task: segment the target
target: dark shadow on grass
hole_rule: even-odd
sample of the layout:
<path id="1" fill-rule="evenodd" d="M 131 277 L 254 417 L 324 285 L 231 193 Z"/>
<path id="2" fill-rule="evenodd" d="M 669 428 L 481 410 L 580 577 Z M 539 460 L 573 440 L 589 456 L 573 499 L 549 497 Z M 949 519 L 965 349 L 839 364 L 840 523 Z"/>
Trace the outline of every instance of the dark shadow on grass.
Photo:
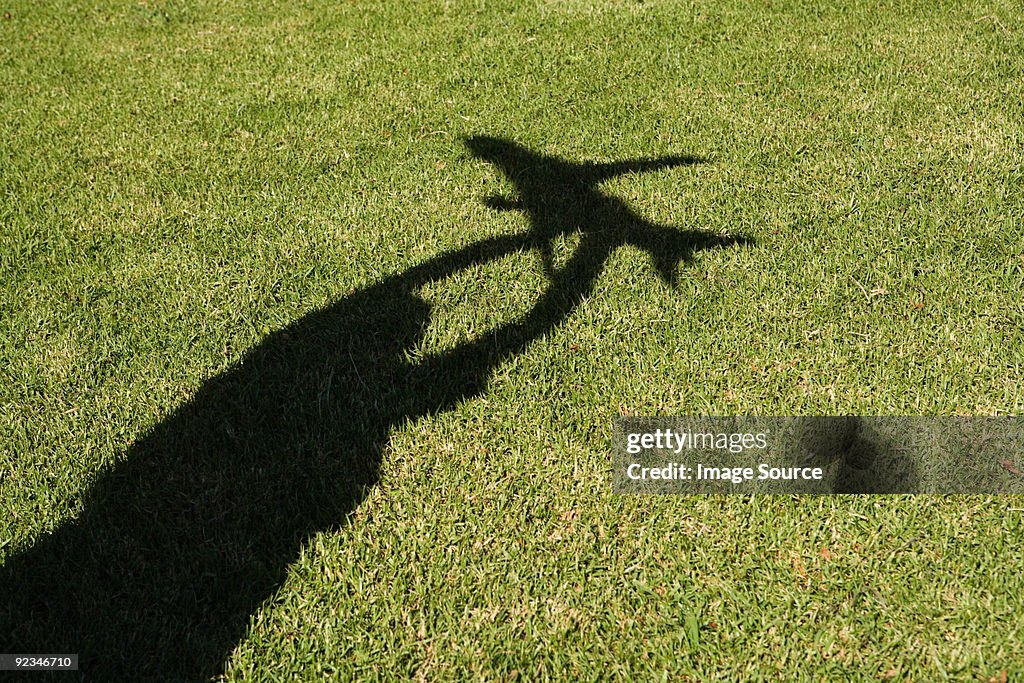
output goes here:
<path id="1" fill-rule="evenodd" d="M 815 464 L 827 467 L 832 463 L 838 464 L 831 492 L 841 494 L 857 494 L 914 493 L 920 490 L 920 474 L 913 458 L 891 438 L 876 428 L 877 420 L 870 417 L 844 416 L 816 416 L 804 418 L 802 449 Z"/>
<path id="2" fill-rule="evenodd" d="M 339 528 L 377 479 L 382 454 L 392 429 L 407 421 L 443 411 L 483 392 L 494 368 L 564 322 L 592 291 L 607 259 L 620 246 L 631 244 L 648 251 L 660 275 L 672 282 L 676 267 L 695 251 L 741 241 L 649 223 L 597 187 L 599 181 L 619 174 L 690 165 L 699 159 L 672 157 L 608 164 L 576 164 L 536 154 L 510 141 L 480 137 L 465 141 L 472 154 L 498 166 L 518 188 L 515 201 L 493 200 L 492 204 L 524 211 L 531 221 L 528 232 L 486 239 L 439 256 L 349 295 L 269 336 L 232 368 L 206 382 L 193 398 L 139 441 L 90 489 L 81 516 L 11 559 L 0 570 L 0 653 L 80 653 L 82 673 L 90 680 L 194 680 L 216 675 L 262 603 L 273 596 L 304 543 L 315 533 Z M 413 362 L 407 353 L 419 343 L 431 312 L 416 289 L 477 264 L 533 248 L 544 254 L 550 285 L 528 313 L 448 352 Z M 551 264 L 550 246 L 555 236 L 580 231 L 580 246 L 560 269 Z"/>

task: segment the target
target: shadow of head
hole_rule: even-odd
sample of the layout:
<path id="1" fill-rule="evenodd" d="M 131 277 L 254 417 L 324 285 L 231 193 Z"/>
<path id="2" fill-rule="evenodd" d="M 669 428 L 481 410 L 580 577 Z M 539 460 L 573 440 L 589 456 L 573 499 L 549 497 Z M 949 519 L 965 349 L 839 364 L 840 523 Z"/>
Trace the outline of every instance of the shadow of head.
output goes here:
<path id="1" fill-rule="evenodd" d="M 89 491 L 82 515 L 0 566 L 0 651 L 80 651 L 82 670 L 98 680 L 198 680 L 214 675 L 244 632 L 252 615 L 281 582 L 309 535 L 338 528 L 376 480 L 390 426 L 422 409 L 431 389 L 417 385 L 404 351 L 418 339 L 430 313 L 427 305 L 396 279 L 359 291 L 268 336 L 233 367 L 206 382 L 189 401 L 131 446 L 120 463 L 103 474 Z"/>

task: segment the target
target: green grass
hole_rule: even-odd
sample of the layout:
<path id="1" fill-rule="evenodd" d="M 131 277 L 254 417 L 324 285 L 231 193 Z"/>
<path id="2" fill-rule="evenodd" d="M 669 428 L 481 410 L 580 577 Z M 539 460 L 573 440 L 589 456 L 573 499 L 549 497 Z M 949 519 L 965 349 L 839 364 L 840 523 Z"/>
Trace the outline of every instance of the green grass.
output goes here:
<path id="1" fill-rule="evenodd" d="M 0 652 L 31 637 L 77 650 L 102 679 L 141 665 L 148 678 L 223 674 L 227 680 L 358 679 L 978 680 L 1024 678 L 1024 500 L 1014 497 L 623 497 L 609 493 L 612 417 L 631 415 L 1020 414 L 1024 405 L 1024 39 L 1015 2 L 490 2 L 454 3 L 172 2 L 42 3 L 8 0 L 0 9 L 0 554 L 13 576 L 38 575 L 33 614 L 0 613 Z M 531 217 L 490 207 L 488 197 L 518 198 L 510 179 L 464 144 L 488 135 L 573 164 L 690 154 L 705 163 L 613 178 L 599 187 L 649 222 L 750 241 L 693 252 L 666 284 L 646 251 L 628 245 L 613 252 L 582 299 L 554 305 L 545 324 L 516 331 L 553 285 L 537 250 L 514 250 L 407 281 L 412 268 L 482 241 L 526 234 Z M 159 658 L 127 646 L 200 615 L 183 596 L 191 568 L 230 567 L 201 590 L 242 594 L 231 613 L 204 617 L 217 633 L 176 634 Z M 570 266 L 586 236 L 571 230 L 552 239 L 553 267 Z M 236 464 L 230 441 L 210 442 L 237 420 L 248 426 Z M 155 601 L 152 612 L 103 606 L 104 594 Z M 107 552 L 139 575 L 101 578 Z M 509 352 L 451 363 L 491 339 Z M 66 633 L 42 636 L 82 594 Z M 344 353 L 374 359 L 382 362 L 352 371 Z M 315 372 L 338 366 L 338 384 Z M 210 554 L 183 548 L 189 536 Z"/>

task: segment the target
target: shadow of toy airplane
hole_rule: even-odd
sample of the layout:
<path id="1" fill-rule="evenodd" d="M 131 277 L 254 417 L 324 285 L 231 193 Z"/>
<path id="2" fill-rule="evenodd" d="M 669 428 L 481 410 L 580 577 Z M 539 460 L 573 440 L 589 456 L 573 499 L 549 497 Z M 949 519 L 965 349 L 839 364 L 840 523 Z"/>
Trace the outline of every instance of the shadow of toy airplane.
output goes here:
<path id="1" fill-rule="evenodd" d="M 608 258 L 620 245 L 635 245 L 650 253 L 660 275 L 672 282 L 676 266 L 700 250 L 744 241 L 656 225 L 641 219 L 620 200 L 600 192 L 596 183 L 616 175 L 689 165 L 700 161 L 686 156 L 602 164 L 576 164 L 534 153 L 510 141 L 478 136 L 465 142 L 473 154 L 497 166 L 516 185 L 516 201 L 492 200 L 494 207 L 522 209 L 531 221 L 527 232 L 486 239 L 440 255 L 353 293 L 273 333 L 229 369 L 207 381 L 187 403 L 137 441 L 88 491 L 81 515 L 12 557 L 0 569 L 0 653 L 80 653 L 80 673 L 91 680 L 195 680 L 217 675 L 262 603 L 274 595 L 301 548 L 313 534 L 339 528 L 374 483 L 391 430 L 410 420 L 444 411 L 483 392 L 494 368 L 564 322 L 592 290 Z M 452 350 L 412 362 L 407 353 L 419 343 L 431 313 L 416 289 L 474 265 L 533 248 L 543 253 L 551 284 L 528 313 Z M 554 269 L 550 257 L 552 240 L 571 231 L 581 233 L 579 246 L 560 269 Z"/>

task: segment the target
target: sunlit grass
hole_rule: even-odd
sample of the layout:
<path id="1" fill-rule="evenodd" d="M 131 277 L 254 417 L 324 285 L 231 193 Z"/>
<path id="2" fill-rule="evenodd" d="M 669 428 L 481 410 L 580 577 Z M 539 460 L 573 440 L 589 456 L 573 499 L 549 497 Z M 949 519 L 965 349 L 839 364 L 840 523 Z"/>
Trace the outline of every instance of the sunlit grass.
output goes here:
<path id="1" fill-rule="evenodd" d="M 507 177 L 465 149 L 466 137 L 492 134 L 574 163 L 684 154 L 707 158 L 704 164 L 612 179 L 601 186 L 649 221 L 753 240 L 750 246 L 698 252 L 666 286 L 643 251 L 626 247 L 613 254 L 591 295 L 562 324 L 492 371 L 485 391 L 446 411 L 396 427 L 384 455 L 380 481 L 341 531 L 314 537 L 225 666 L 227 679 L 383 678 L 533 680 L 563 678 L 987 680 L 1024 675 L 1021 501 L 1017 498 L 629 498 L 609 494 L 611 420 L 617 414 L 1018 414 L 1024 405 L 1024 104 L 1024 37 L 1014 3 L 627 2 L 315 3 L 166 2 L 36 3 L 13 0 L 0 11 L 0 553 L 8 558 L 79 514 L 91 482 L 205 384 L 278 329 L 437 254 L 530 227 L 522 213 L 489 209 L 488 196 L 515 197 Z M 524 251 L 422 288 L 432 316 L 413 357 L 443 353 L 527 312 L 549 284 L 538 254 Z M 570 260 L 578 238 L 568 234 L 554 246 L 555 264 Z"/>

